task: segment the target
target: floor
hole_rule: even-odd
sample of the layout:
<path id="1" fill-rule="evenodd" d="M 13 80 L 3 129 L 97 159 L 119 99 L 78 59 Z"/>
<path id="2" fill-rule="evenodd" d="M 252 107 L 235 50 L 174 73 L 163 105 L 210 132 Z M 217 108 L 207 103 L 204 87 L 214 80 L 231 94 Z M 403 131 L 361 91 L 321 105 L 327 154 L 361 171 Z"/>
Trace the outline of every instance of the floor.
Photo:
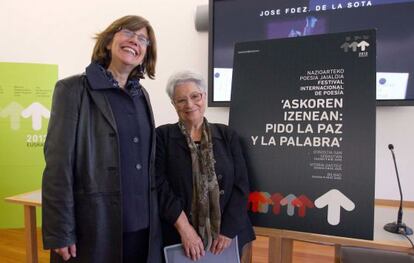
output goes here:
<path id="1" fill-rule="evenodd" d="M 25 252 L 24 229 L 0 229 L 0 263 L 20 263 L 25 262 Z M 293 259 L 293 263 L 334 263 L 334 248 L 330 246 L 301 242 L 294 242 Z M 253 263 L 267 263 L 268 243 L 267 244 L 268 239 L 264 237 L 258 237 L 253 246 Z M 45 263 L 49 262 L 49 255 L 48 251 L 42 250 L 41 237 L 40 229 L 38 232 L 38 241 L 39 263 Z"/>

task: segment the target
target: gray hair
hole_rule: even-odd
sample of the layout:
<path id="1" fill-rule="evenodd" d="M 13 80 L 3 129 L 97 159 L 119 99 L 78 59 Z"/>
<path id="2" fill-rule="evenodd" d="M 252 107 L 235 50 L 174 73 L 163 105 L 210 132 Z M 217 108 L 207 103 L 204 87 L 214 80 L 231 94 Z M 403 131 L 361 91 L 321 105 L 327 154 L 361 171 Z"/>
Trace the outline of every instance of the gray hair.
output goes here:
<path id="1" fill-rule="evenodd" d="M 172 99 L 175 91 L 175 88 L 179 85 L 186 82 L 194 82 L 201 92 L 205 93 L 206 91 L 206 85 L 202 75 L 192 71 L 188 70 L 184 70 L 175 73 L 171 75 L 167 82 L 166 91 L 171 100 Z"/>

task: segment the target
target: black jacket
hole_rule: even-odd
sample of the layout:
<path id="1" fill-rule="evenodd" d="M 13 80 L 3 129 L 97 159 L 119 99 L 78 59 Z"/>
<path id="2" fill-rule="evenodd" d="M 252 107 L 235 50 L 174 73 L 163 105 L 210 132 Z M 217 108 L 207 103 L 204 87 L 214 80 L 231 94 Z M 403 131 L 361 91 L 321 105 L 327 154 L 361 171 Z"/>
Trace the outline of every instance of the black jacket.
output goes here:
<path id="1" fill-rule="evenodd" d="M 46 163 L 42 186 L 43 240 L 45 249 L 64 247 L 76 242 L 77 248 L 77 257 L 69 262 L 90 262 L 109 263 L 122 262 L 122 224 L 119 147 L 116 123 L 109 104 L 103 92 L 99 91 L 99 87 L 92 87 L 88 81 L 86 75 L 78 75 L 59 81 L 56 85 L 54 93 L 47 137 L 44 150 Z M 148 262 L 161 262 L 161 237 L 158 212 L 157 195 L 154 177 L 155 139 L 153 135 L 150 165 L 150 240 Z M 64 262 L 60 257 L 52 253 L 50 262 Z M 154 123 L 151 109 L 151 120 L 154 130 Z M 148 106 L 151 104 L 145 91 Z"/>
<path id="2" fill-rule="evenodd" d="M 179 235 L 173 225 L 183 210 L 191 221 L 192 185 L 192 170 L 191 155 L 185 138 L 177 124 L 167 124 L 157 128 L 156 173 L 163 233 L 164 245 L 168 245 L 181 242 Z M 247 202 L 249 191 L 248 177 L 245 162 L 240 145 L 239 138 L 234 131 L 222 124 L 210 124 L 212 135 L 214 156 L 216 161 L 215 168 L 220 190 L 220 203 L 222 215 L 221 228 L 221 234 L 231 238 L 238 236 L 240 249 L 246 243 L 256 238 L 247 213 Z"/>

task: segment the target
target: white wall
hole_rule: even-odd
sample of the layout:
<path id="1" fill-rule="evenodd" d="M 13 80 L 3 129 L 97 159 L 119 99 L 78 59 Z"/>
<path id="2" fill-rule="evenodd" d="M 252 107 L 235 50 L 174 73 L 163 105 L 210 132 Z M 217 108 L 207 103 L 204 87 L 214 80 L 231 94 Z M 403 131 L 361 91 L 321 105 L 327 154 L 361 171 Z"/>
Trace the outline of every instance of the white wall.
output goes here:
<path id="1" fill-rule="evenodd" d="M 158 62 L 156 80 L 146 80 L 142 83 L 149 90 L 157 124 L 175 122 L 177 118 L 164 91 L 164 86 L 169 75 L 178 69 L 189 68 L 200 72 L 207 78 L 208 55 L 208 33 L 198 33 L 194 26 L 194 13 L 197 5 L 207 4 L 209 0 L 152 0 L 148 1 L 136 0 L 91 0 L 83 1 L 77 0 L 67 1 L 45 0 L 36 1 L 28 0 L 15 0 L 11 1 L 2 1 L 0 12 L 0 31 L 1 35 L 0 54 L 0 62 L 25 62 L 59 64 L 59 78 L 82 72 L 89 63 L 94 42 L 93 35 L 102 30 L 115 19 L 128 14 L 137 14 L 146 17 L 154 27 L 157 36 L 159 57 Z M 376 197 L 384 199 L 399 199 L 391 157 L 387 149 L 389 142 L 394 144 L 402 182 L 404 186 L 404 195 L 407 200 L 414 201 L 414 154 L 414 107 L 378 107 L 377 112 L 377 156 Z M 206 115 L 210 121 L 228 123 L 228 108 L 209 108 Z"/>
<path id="2" fill-rule="evenodd" d="M 414 106 L 408 107 L 377 107 L 377 111 L 376 152 L 376 198 L 387 199 L 399 199 L 398 185 L 395 175 L 395 170 L 391 154 L 388 148 L 388 144 L 393 144 L 401 182 L 403 190 L 404 200 L 414 201 Z"/>

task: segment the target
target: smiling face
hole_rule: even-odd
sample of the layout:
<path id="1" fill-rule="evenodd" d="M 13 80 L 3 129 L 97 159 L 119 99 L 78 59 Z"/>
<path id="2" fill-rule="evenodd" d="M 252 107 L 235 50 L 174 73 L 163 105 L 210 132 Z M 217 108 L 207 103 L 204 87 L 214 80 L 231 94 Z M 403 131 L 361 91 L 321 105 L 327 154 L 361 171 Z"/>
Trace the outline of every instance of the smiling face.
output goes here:
<path id="1" fill-rule="evenodd" d="M 139 38 L 144 38 L 148 39 L 148 33 L 146 28 L 142 28 L 137 30 L 134 35 L 129 34 L 122 30 L 118 31 L 114 36 L 112 40 L 108 45 L 107 48 L 111 53 L 111 60 L 109 68 L 114 67 L 121 71 L 128 71 L 130 72 L 136 67 L 142 63 L 144 59 L 146 54 L 147 46 L 140 43 Z"/>
<path id="2" fill-rule="evenodd" d="M 178 115 L 180 120 L 187 126 L 197 126 L 202 124 L 206 107 L 206 94 L 201 91 L 195 83 L 191 81 L 187 81 L 176 86 L 174 91 L 173 98 L 173 103 Z"/>

